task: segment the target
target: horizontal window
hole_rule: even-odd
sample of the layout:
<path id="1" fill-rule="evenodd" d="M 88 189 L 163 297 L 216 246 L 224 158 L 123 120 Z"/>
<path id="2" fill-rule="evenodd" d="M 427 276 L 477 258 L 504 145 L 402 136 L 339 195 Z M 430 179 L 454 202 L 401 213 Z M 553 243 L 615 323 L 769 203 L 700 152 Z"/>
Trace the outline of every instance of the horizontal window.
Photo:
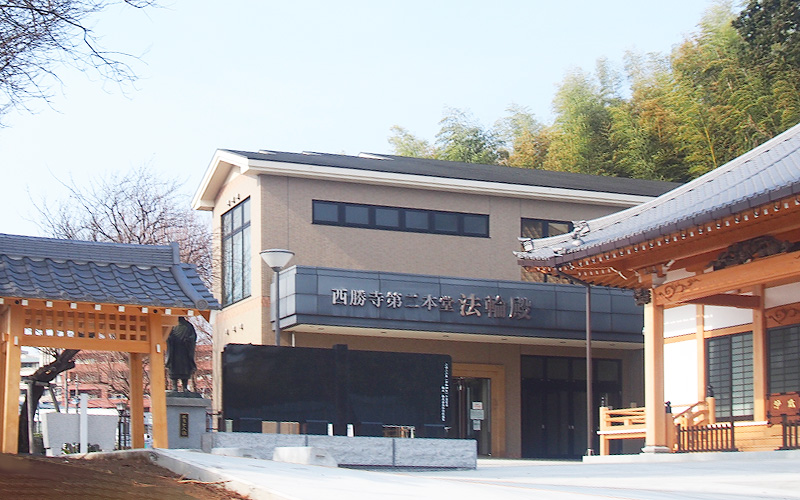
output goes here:
<path id="1" fill-rule="evenodd" d="M 312 211 L 313 223 L 318 224 L 400 231 L 479 237 L 489 237 L 489 215 L 396 207 L 313 200 Z"/>

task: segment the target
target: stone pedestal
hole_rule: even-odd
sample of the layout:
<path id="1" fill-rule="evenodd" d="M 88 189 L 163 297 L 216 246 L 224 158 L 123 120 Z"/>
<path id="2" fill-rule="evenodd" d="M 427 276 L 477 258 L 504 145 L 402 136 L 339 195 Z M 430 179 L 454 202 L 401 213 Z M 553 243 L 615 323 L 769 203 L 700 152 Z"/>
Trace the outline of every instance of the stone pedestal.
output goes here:
<path id="1" fill-rule="evenodd" d="M 166 395 L 166 402 L 168 429 L 168 438 L 169 448 L 194 449 L 200 449 L 202 436 L 206 431 L 206 414 L 211 405 L 211 401 L 201 397 L 195 393 L 186 393 L 170 391 Z"/>

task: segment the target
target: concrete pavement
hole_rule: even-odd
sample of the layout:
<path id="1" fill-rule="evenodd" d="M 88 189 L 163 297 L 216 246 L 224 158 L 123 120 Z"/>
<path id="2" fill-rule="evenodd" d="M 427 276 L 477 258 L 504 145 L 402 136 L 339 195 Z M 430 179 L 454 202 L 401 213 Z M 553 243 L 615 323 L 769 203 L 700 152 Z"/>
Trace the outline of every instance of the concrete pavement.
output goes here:
<path id="1" fill-rule="evenodd" d="M 371 471 L 301 465 L 246 458 L 212 455 L 190 450 L 158 450 L 152 450 L 158 464 L 187 477 L 204 481 L 225 481 L 225 487 L 257 499 L 281 500 L 440 499 L 446 498 L 471 499 L 580 499 L 605 498 L 638 500 L 687 499 L 800 499 L 800 450 L 756 453 L 716 453 L 683 455 L 610 457 L 606 460 L 595 459 L 584 463 L 575 462 L 481 459 L 476 470 L 458 471 Z"/>

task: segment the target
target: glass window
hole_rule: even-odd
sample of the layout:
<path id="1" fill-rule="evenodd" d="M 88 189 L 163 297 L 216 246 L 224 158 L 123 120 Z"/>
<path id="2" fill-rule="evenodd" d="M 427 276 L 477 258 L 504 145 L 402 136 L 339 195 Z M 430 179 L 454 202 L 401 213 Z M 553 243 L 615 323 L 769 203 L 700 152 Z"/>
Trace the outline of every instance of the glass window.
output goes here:
<path id="1" fill-rule="evenodd" d="M 569 233 L 573 230 L 573 226 L 571 222 L 539 219 L 521 218 L 520 237 L 537 239 Z M 569 283 L 569 281 L 560 277 L 547 275 L 534 271 L 528 271 L 523 267 L 521 270 L 521 280 L 532 282 Z"/>
<path id="2" fill-rule="evenodd" d="M 234 303 L 251 295 L 250 254 L 250 204 L 248 198 L 241 203 L 222 215 L 222 292 L 223 306 Z"/>
<path id="3" fill-rule="evenodd" d="M 375 229 L 457 235 L 476 237 L 489 237 L 489 215 L 444 211 L 360 204 L 352 203 L 314 200 L 312 205 L 313 223 L 317 224 L 361 227 Z"/>
<path id="4" fill-rule="evenodd" d="M 313 218 L 314 222 L 339 222 L 338 204 L 334 203 L 318 201 L 313 201 Z"/>
<path id="5" fill-rule="evenodd" d="M 464 215 L 463 220 L 463 230 L 466 235 L 488 236 L 488 216 L 482 215 Z"/>
<path id="6" fill-rule="evenodd" d="M 715 398 L 717 418 L 728 418 L 732 416 L 742 418 L 751 418 L 753 414 L 753 355 L 752 332 L 707 339 L 707 359 L 706 364 L 708 384 L 712 387 Z"/>
<path id="7" fill-rule="evenodd" d="M 454 213 L 437 212 L 433 214 L 433 227 L 435 232 L 458 233 L 458 223 L 459 219 L 458 214 Z"/>
<path id="8" fill-rule="evenodd" d="M 417 210 L 405 210 L 405 226 L 407 229 L 411 229 L 427 231 L 429 228 L 429 223 L 428 212 Z"/>
<path id="9" fill-rule="evenodd" d="M 369 224 L 369 209 L 367 206 L 355 205 L 345 205 L 345 224 L 365 225 Z"/>
<path id="10" fill-rule="evenodd" d="M 400 210 L 396 208 L 387 208 L 377 207 L 375 210 L 375 223 L 377 227 L 392 228 L 400 228 Z"/>
<path id="11" fill-rule="evenodd" d="M 800 391 L 800 325 L 793 325 L 787 327 L 775 328 L 768 330 L 769 354 L 769 393 L 796 392 Z"/>

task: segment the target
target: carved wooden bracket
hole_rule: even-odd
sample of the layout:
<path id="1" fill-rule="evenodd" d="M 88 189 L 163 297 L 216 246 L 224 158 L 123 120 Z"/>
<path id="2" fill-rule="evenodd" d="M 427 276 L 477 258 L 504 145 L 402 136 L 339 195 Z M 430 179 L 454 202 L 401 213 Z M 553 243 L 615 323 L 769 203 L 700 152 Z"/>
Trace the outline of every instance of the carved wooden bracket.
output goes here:
<path id="1" fill-rule="evenodd" d="M 721 253 L 716 260 L 710 263 L 714 270 L 720 270 L 731 266 L 743 264 L 759 258 L 770 256 L 791 251 L 798 245 L 788 241 L 781 241 L 772 236 L 767 235 L 736 243 L 728 247 L 728 249 Z"/>

